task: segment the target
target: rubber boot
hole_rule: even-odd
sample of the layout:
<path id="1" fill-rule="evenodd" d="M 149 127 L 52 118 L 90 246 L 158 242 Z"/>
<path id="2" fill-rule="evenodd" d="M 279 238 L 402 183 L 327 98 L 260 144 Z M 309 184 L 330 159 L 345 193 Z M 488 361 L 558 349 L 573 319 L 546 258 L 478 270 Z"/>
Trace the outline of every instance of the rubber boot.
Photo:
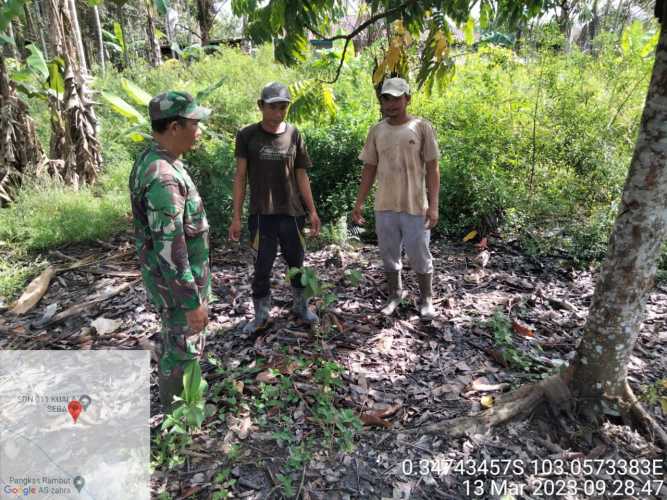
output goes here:
<path id="1" fill-rule="evenodd" d="M 253 301 L 255 316 L 253 320 L 247 323 L 243 329 L 243 333 L 249 334 L 250 333 L 255 333 L 266 328 L 268 326 L 269 316 L 269 312 L 271 304 L 271 299 L 270 295 L 265 296 L 265 297 L 258 299 L 253 298 Z"/>
<path id="2" fill-rule="evenodd" d="M 176 368 L 172 369 L 170 375 L 164 375 L 159 367 L 158 370 L 158 375 L 159 397 L 163 413 L 169 413 L 173 411 L 177 405 L 174 402 L 174 396 L 181 396 L 183 391 L 183 377 L 184 371 L 180 368 Z"/>
<path id="3" fill-rule="evenodd" d="M 385 272 L 385 276 L 388 288 L 388 297 L 387 302 L 381 312 L 384 316 L 391 316 L 400 303 L 406 296 L 406 292 L 403 290 L 400 271 L 394 271 L 390 272 Z"/>
<path id="4" fill-rule="evenodd" d="M 309 323 L 315 323 L 319 321 L 319 319 L 317 315 L 309 309 L 308 305 L 309 299 L 305 297 L 304 290 L 303 288 L 292 287 L 293 295 L 293 299 L 292 312 L 303 321 Z"/>
<path id="5" fill-rule="evenodd" d="M 422 274 L 416 273 L 420 291 L 420 299 L 419 303 L 420 309 L 420 316 L 422 320 L 429 321 L 435 317 L 435 311 L 433 306 L 432 287 L 432 274 Z"/>

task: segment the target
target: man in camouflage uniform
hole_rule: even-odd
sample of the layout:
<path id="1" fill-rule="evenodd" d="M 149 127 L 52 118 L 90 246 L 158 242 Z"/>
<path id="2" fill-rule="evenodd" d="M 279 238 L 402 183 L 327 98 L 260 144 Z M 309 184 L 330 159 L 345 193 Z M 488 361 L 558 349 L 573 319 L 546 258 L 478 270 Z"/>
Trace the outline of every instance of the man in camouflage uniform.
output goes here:
<path id="1" fill-rule="evenodd" d="M 172 408 L 173 397 L 181 395 L 183 373 L 188 362 L 199 359 L 203 352 L 205 329 L 208 319 L 207 305 L 210 293 L 208 224 L 202 201 L 183 163 L 179 158 L 182 154 L 191 149 L 200 134 L 197 123 L 209 117 L 210 110 L 197 105 L 191 96 L 184 92 L 169 91 L 156 96 L 149 102 L 149 112 L 153 133 L 153 141 L 138 158 L 131 172 L 129 182 L 134 223 L 136 247 L 147 295 L 159 311 L 162 323 L 161 337 L 162 345 L 158 374 L 160 400 L 165 412 Z"/>

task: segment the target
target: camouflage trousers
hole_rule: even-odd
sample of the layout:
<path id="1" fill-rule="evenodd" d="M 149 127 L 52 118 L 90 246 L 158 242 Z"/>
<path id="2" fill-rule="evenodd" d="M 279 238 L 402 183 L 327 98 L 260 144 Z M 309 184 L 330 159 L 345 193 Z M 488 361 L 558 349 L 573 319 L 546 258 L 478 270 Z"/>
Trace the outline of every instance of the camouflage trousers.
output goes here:
<path id="1" fill-rule="evenodd" d="M 206 329 L 195 336 L 189 336 L 189 328 L 186 318 L 185 311 L 181 309 L 166 309 L 161 312 L 162 328 L 160 333 L 162 344 L 161 355 L 159 363 L 160 372 L 164 375 L 169 376 L 174 369 L 179 368 L 183 369 L 189 361 L 201 359 L 205 344 Z"/>
<path id="2" fill-rule="evenodd" d="M 203 354 L 205 344 L 206 330 L 189 337 L 189 329 L 184 311 L 180 309 L 165 309 L 161 314 L 162 326 L 161 333 L 161 353 L 159 361 L 158 380 L 160 399 L 164 412 L 172 411 L 175 407 L 174 402 L 174 396 L 181 396 L 183 389 L 183 374 L 188 363 L 199 360 Z"/>

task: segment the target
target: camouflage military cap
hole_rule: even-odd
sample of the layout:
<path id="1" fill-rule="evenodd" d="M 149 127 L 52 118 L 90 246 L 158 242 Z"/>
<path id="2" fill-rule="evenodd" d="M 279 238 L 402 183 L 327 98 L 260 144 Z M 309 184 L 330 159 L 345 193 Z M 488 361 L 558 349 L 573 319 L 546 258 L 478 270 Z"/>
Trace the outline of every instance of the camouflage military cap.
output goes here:
<path id="1" fill-rule="evenodd" d="M 149 104 L 149 116 L 152 121 L 168 118 L 181 117 L 197 120 L 205 120 L 209 117 L 211 110 L 207 108 L 199 106 L 191 95 L 185 92 L 177 91 L 167 91 L 152 98 Z"/>

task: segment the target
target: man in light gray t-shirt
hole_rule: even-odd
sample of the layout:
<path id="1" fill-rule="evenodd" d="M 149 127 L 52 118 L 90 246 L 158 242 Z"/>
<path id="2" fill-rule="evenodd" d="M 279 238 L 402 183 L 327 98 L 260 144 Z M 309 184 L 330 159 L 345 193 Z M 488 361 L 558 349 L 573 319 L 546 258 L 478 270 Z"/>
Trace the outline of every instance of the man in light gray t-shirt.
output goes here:
<path id="1" fill-rule="evenodd" d="M 417 275 L 420 291 L 420 315 L 423 320 L 431 320 L 435 315 L 432 296 L 432 283 L 433 265 L 429 247 L 431 230 L 438 222 L 439 172 L 439 152 L 432 125 L 427 121 L 407 114 L 407 106 L 410 101 L 409 85 L 402 78 L 390 78 L 383 83 L 380 97 L 385 118 L 370 129 L 365 145 L 359 157 L 364 163 L 356 204 L 352 212 L 352 218 L 357 225 L 365 223 L 360 211 L 377 176 L 378 187 L 375 199 L 376 232 L 389 292 L 388 302 L 382 310 L 384 315 L 391 315 L 405 295 L 401 280 L 401 249 L 404 248 Z"/>

